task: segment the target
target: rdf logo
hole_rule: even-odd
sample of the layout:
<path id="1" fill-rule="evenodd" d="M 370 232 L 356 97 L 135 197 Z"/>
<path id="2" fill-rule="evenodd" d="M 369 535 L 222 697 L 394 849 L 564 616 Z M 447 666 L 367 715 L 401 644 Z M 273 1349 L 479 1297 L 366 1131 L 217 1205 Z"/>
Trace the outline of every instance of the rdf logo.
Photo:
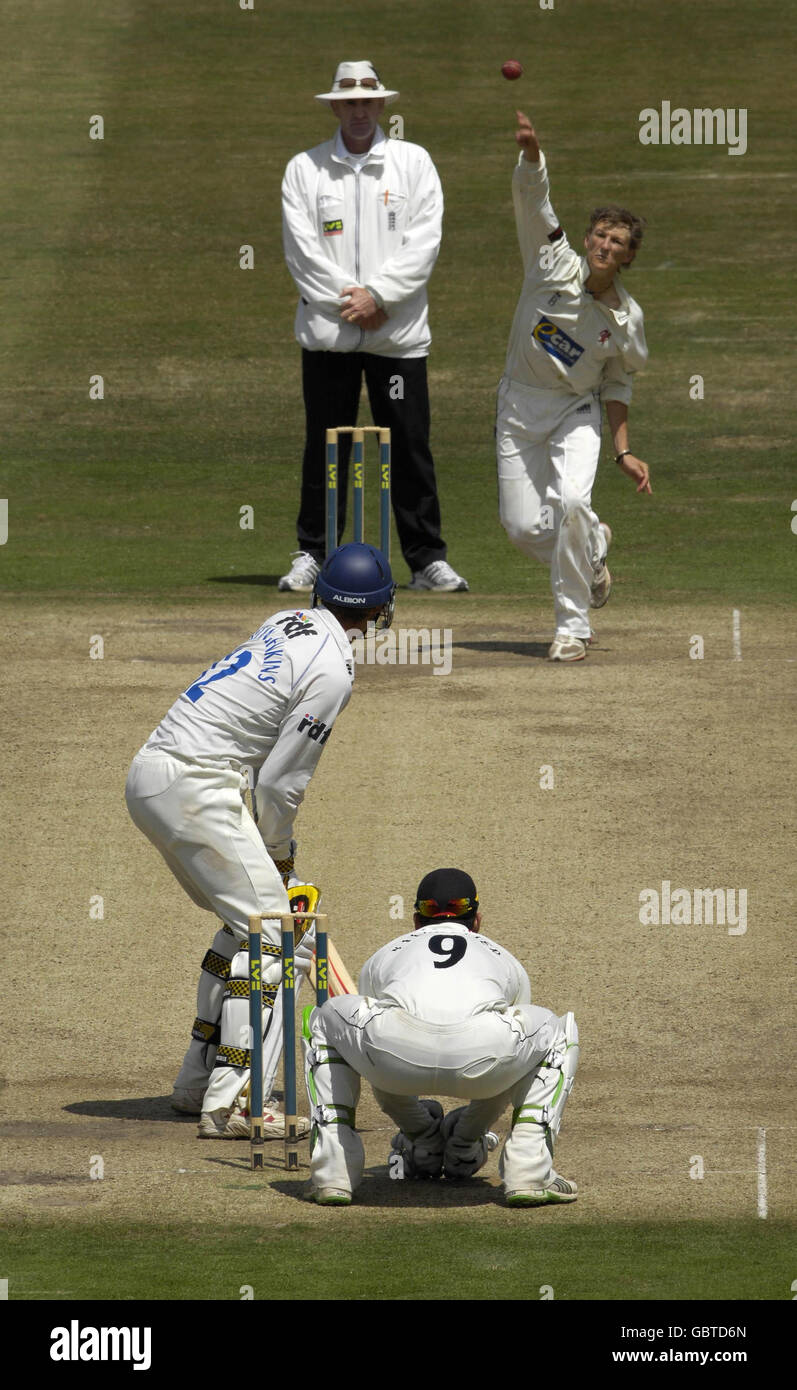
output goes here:
<path id="1" fill-rule="evenodd" d="M 669 145 L 727 145 L 728 155 L 743 155 L 747 148 L 747 108 L 696 108 L 691 111 L 686 108 L 672 107 L 668 100 L 662 100 L 660 112 L 654 108 L 645 108 L 639 114 L 639 139 L 642 144 Z"/>
<path id="2" fill-rule="evenodd" d="M 305 713 L 296 729 L 298 734 L 307 729 L 307 736 L 310 740 L 319 742 L 323 746 L 328 739 L 332 730 L 332 726 L 327 727 L 325 722 L 310 714 Z"/>

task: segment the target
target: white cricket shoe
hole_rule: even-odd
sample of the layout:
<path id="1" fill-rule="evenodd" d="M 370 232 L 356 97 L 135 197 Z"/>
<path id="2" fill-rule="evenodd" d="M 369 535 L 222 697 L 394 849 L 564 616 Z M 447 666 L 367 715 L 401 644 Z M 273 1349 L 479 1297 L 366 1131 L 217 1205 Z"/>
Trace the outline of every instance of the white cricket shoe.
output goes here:
<path id="1" fill-rule="evenodd" d="M 231 1108 L 224 1108 L 202 1113 L 198 1129 L 198 1137 L 205 1139 L 222 1139 L 229 1140 L 250 1138 L 250 1121 L 249 1114 L 237 1105 Z M 284 1115 L 273 1107 L 268 1107 L 264 1109 L 263 1126 L 263 1137 L 265 1141 L 275 1139 L 284 1140 L 286 1132 Z M 305 1117 L 299 1116 L 296 1124 L 297 1138 L 307 1137 L 311 1125 Z"/>
<path id="2" fill-rule="evenodd" d="M 574 1202 L 577 1198 L 577 1187 L 576 1183 L 557 1175 L 548 1184 L 546 1188 L 539 1190 L 515 1190 L 506 1192 L 506 1204 L 515 1207 L 525 1207 Z"/>
<path id="3" fill-rule="evenodd" d="M 330 1187 L 312 1189 L 312 1198 L 316 1204 L 338 1206 L 350 1205 L 352 1201 L 352 1193 L 345 1189 Z"/>
<path id="4" fill-rule="evenodd" d="M 573 662 L 584 659 L 587 654 L 587 648 L 591 639 L 582 639 L 565 632 L 557 632 L 548 652 L 548 659 L 552 661 Z"/>
<path id="5" fill-rule="evenodd" d="M 278 591 L 308 592 L 312 590 L 316 578 L 319 572 L 320 566 L 311 554 L 300 550 L 293 553 L 292 564 L 290 571 L 279 579 Z"/>
<path id="6" fill-rule="evenodd" d="M 461 576 L 457 574 L 447 561 L 439 560 L 432 562 L 419 571 L 413 573 L 412 579 L 407 588 L 414 590 L 429 590 L 441 592 L 469 591 L 468 582 Z"/>
<path id="7" fill-rule="evenodd" d="M 604 556 L 603 560 L 595 570 L 591 587 L 590 607 L 596 609 L 604 606 L 610 597 L 612 586 L 612 580 Z M 604 534 L 606 541 L 606 548 L 607 554 L 612 540 L 612 532 L 607 523 L 600 523 L 600 528 Z"/>
<path id="8" fill-rule="evenodd" d="M 203 1100 L 207 1087 L 195 1088 L 178 1087 L 174 1086 L 170 1102 L 171 1108 L 177 1112 L 192 1115 L 201 1115 Z"/>

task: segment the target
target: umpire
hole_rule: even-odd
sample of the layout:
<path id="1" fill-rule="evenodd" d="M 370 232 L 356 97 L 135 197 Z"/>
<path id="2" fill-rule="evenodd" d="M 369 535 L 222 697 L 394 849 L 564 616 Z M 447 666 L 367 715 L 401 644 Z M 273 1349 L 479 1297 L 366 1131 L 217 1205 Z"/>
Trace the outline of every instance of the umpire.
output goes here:
<path id="1" fill-rule="evenodd" d="M 430 441 L 430 420 L 426 360 L 431 340 L 426 287 L 439 251 L 444 195 L 429 153 L 415 144 L 387 138 L 378 123 L 383 107 L 399 93 L 385 88 L 370 61 L 340 63 L 331 90 L 315 97 L 330 106 L 340 125 L 335 137 L 292 159 L 285 172 L 282 189 L 284 250 L 288 266 L 300 294 L 294 330 L 301 347 L 306 430 L 300 510 L 297 525 L 298 549 L 289 572 L 279 580 L 280 590 L 305 591 L 311 589 L 325 548 L 325 430 L 330 427 L 356 424 L 363 375 L 374 424 L 392 429 L 392 505 L 402 552 L 413 575 L 409 588 L 448 591 L 468 589 L 468 583 L 447 563 Z M 344 527 L 350 436 L 340 440 L 339 540 Z"/>

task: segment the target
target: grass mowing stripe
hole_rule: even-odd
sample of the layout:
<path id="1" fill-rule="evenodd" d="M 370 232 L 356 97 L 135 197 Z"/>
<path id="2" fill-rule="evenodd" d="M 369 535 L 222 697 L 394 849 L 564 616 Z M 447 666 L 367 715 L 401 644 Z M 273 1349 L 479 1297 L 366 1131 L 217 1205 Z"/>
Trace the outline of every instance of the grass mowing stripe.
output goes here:
<path id="1" fill-rule="evenodd" d="M 583 1224 L 569 1214 L 531 1211 L 512 1214 L 517 1219 L 491 1228 L 467 1222 L 384 1222 L 341 1211 L 339 1239 L 331 1237 L 333 1217 L 276 1226 L 167 1226 L 8 1227 L 0 1238 L 0 1261 L 11 1299 L 239 1300 L 243 1285 L 252 1285 L 255 1299 L 412 1300 L 538 1300 L 542 1285 L 553 1286 L 555 1300 L 788 1300 L 793 1274 L 794 1227 L 782 1222 Z"/>

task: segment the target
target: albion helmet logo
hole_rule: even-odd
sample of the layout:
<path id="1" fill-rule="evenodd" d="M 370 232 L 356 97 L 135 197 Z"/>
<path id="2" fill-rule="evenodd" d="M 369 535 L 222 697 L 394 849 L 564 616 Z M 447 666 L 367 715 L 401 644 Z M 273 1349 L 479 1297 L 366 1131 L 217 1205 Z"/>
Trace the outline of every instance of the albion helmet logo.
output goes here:
<path id="1" fill-rule="evenodd" d="M 363 596 L 357 596 L 334 594 L 332 601 L 350 605 L 356 605 L 354 604 L 365 605 L 367 599 Z"/>

